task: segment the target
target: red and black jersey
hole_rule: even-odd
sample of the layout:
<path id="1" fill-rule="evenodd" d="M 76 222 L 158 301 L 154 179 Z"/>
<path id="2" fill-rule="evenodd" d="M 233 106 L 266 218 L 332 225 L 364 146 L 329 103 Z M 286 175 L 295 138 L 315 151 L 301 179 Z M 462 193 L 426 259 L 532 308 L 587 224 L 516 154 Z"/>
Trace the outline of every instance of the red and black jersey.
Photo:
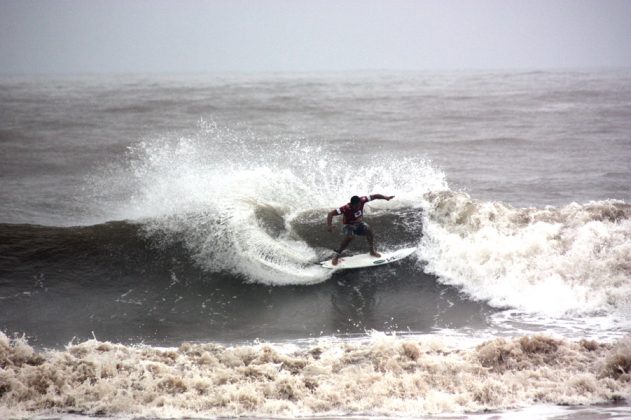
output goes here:
<path id="1" fill-rule="evenodd" d="M 363 216 L 363 212 L 364 204 L 373 199 L 370 195 L 360 197 L 360 205 L 358 209 L 353 208 L 350 202 L 341 207 L 336 210 L 338 215 L 343 214 L 343 224 L 350 224 L 354 223 Z"/>

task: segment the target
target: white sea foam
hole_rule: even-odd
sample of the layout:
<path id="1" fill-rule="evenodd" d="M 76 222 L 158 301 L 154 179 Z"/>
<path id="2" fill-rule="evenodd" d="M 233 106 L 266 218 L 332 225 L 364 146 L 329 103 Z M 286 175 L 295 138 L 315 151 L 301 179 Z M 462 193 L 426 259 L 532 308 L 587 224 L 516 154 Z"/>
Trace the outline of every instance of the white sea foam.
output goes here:
<path id="1" fill-rule="evenodd" d="M 499 410 L 543 404 L 590 404 L 631 397 L 631 347 L 628 339 L 610 345 L 587 340 L 578 342 L 539 336 L 489 340 L 472 347 L 455 347 L 439 337 L 410 339 L 376 334 L 366 340 L 353 342 L 323 339 L 302 347 L 267 344 L 231 346 L 186 343 L 171 349 L 115 344 L 93 340 L 67 346 L 66 350 L 37 352 L 22 339 L 11 340 L 0 333 L 0 415 L 7 417 L 70 412 L 92 415 L 161 417 L 350 415 L 418 415 Z"/>
<path id="2" fill-rule="evenodd" d="M 631 206 L 619 201 L 607 201 L 593 202 L 582 205 L 574 203 L 560 208 L 515 208 L 499 202 L 483 202 L 472 199 L 465 193 L 442 191 L 425 195 L 427 210 L 424 222 L 424 236 L 421 248 L 422 257 L 427 261 L 426 270 L 438 275 L 443 282 L 459 286 L 469 295 L 498 307 L 508 307 L 550 315 L 612 313 L 628 318 L 631 298 Z"/>

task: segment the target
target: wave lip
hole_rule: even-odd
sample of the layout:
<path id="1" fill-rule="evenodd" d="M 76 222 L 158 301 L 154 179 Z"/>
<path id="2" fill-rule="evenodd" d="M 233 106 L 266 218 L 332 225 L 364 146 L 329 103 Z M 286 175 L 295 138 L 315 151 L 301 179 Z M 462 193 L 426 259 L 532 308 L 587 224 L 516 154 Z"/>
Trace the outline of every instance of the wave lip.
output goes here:
<path id="1" fill-rule="evenodd" d="M 37 353 L 22 339 L 10 339 L 0 334 L 0 358 L 3 368 L 0 372 L 0 413 L 8 416 L 42 414 L 50 412 L 76 412 L 92 415 L 137 415 L 154 417 L 267 415 L 284 416 L 363 414 L 378 415 L 408 415 L 477 412 L 529 406 L 535 404 L 586 404 L 619 400 L 630 396 L 631 342 L 627 339 L 610 345 L 586 340 L 577 342 L 541 336 L 489 340 L 473 348 L 454 348 L 439 338 L 405 339 L 375 333 L 367 342 L 321 341 L 303 347 L 262 344 L 227 347 L 213 343 L 203 344 L 184 343 L 176 349 L 133 347 L 94 340 L 67 346 L 66 350 Z"/>

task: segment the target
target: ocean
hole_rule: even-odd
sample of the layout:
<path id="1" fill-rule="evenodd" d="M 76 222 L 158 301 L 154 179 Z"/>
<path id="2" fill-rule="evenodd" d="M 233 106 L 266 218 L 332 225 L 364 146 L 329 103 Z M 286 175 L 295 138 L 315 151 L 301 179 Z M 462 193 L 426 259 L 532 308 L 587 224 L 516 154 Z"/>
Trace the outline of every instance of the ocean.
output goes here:
<path id="1" fill-rule="evenodd" d="M 0 77 L 0 418 L 173 418 L 260 417 L 375 418 L 385 416 L 421 418 L 631 418 L 631 69 L 590 71 L 402 72 L 33 76 Z M 377 251 L 417 247 L 415 254 L 401 261 L 373 268 L 333 272 L 319 266 L 341 242 L 340 230 L 327 232 L 325 215 L 357 195 L 395 195 L 395 199 L 368 202 L 365 219 L 374 230 Z M 348 253 L 368 252 L 365 238 L 353 240 Z"/>

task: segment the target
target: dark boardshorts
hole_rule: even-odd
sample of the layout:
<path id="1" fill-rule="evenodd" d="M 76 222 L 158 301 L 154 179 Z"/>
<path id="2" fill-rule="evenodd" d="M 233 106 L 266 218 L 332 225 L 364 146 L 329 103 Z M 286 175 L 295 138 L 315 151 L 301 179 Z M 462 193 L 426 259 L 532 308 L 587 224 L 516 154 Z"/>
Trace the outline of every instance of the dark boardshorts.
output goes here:
<path id="1" fill-rule="evenodd" d="M 366 236 L 369 226 L 369 225 L 364 222 L 360 222 L 353 224 L 348 224 L 344 225 L 342 231 L 345 236 Z"/>

